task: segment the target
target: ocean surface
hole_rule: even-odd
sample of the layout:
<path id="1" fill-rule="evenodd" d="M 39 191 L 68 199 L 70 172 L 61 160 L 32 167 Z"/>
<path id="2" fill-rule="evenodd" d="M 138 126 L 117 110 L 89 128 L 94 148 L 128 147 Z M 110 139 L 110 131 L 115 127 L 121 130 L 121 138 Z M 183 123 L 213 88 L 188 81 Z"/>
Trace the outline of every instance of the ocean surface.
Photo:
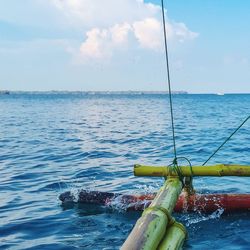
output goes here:
<path id="1" fill-rule="evenodd" d="M 133 177 L 133 163 L 160 165 L 168 165 L 173 159 L 168 95 L 112 95 L 97 94 L 93 95 L 77 94 L 20 94 L 0 95 L 0 249 L 119 249 L 140 215 L 139 212 L 126 212 L 118 205 L 112 209 L 88 205 L 67 207 L 62 206 L 58 198 L 61 193 L 71 190 L 75 193 L 79 188 L 128 194 L 155 192 L 163 182 L 162 178 Z M 178 156 L 184 156 L 191 160 L 193 165 L 203 163 L 220 144 L 250 113 L 250 95 L 173 95 L 177 148 Z M 176 218 L 185 224 L 189 233 L 189 237 L 183 249 L 250 249 L 250 213 L 226 215 L 221 211 L 211 214 L 175 214 Z M 250 123 L 249 121 L 209 163 L 225 163 L 250 164 Z M 196 191 L 215 193 L 250 193 L 250 178 L 224 177 L 226 178 L 195 178 L 194 183 Z"/>

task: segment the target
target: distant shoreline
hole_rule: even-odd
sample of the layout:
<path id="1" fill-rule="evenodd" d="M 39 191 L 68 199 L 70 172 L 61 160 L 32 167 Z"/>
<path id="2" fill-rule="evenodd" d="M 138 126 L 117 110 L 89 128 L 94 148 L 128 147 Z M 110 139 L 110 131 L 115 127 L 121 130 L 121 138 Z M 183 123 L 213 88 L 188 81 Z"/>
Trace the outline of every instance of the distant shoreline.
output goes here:
<path id="1" fill-rule="evenodd" d="M 57 91 L 54 90 L 50 91 L 22 91 L 0 90 L 0 95 L 13 94 L 56 94 L 54 95 L 61 94 L 66 94 L 87 95 L 93 95 L 97 94 L 106 95 L 165 95 L 170 93 L 167 91 L 63 91 L 65 90 Z M 227 95 L 233 95 L 235 94 L 240 95 L 240 94 L 244 95 L 250 94 L 250 93 L 199 93 L 190 93 L 186 91 L 172 91 L 172 94 L 177 95 L 189 95 L 187 94 L 194 95 L 216 95 L 220 96 Z"/>
<path id="2" fill-rule="evenodd" d="M 6 92 L 16 94 L 20 93 L 35 94 L 91 94 L 89 95 L 94 94 L 118 94 L 116 95 L 123 94 L 134 94 L 138 95 L 143 94 L 168 94 L 168 92 L 166 91 L 62 91 L 58 91 L 54 90 L 48 91 L 14 91 L 0 90 L 0 94 L 5 94 Z M 172 94 L 190 94 L 186 91 L 173 91 Z"/>

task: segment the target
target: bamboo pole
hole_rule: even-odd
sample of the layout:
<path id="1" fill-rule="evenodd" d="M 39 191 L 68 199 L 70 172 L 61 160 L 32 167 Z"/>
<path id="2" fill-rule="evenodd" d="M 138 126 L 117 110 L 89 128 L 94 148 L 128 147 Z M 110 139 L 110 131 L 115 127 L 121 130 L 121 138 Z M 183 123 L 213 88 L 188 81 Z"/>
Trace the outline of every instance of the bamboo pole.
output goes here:
<path id="1" fill-rule="evenodd" d="M 168 228 L 165 236 L 163 240 L 160 244 L 158 248 L 158 250 L 177 250 L 181 249 L 183 245 L 187 235 L 187 232 L 184 226 L 181 224 L 177 222 L 176 221 L 173 225 Z"/>
<path id="2" fill-rule="evenodd" d="M 180 169 L 182 176 L 186 177 L 193 176 L 215 176 L 219 177 L 224 176 L 250 176 L 250 166 L 237 165 L 233 165 L 219 164 L 221 165 L 207 166 L 193 166 L 192 169 L 188 166 L 180 166 Z M 163 166 L 155 167 L 151 166 L 135 165 L 134 168 L 134 175 L 137 176 L 149 176 L 162 177 L 175 176 L 177 177 L 178 175 L 175 170 L 171 169 L 172 168 L 167 166 Z"/>
<path id="3" fill-rule="evenodd" d="M 150 250 L 157 249 L 166 232 L 167 226 L 172 223 L 171 214 L 174 208 L 182 189 L 182 184 L 178 178 L 169 178 L 164 184 L 157 194 L 155 198 L 149 207 L 145 209 L 140 219 L 136 223 L 132 231 L 125 242 L 121 248 L 123 250 Z"/>

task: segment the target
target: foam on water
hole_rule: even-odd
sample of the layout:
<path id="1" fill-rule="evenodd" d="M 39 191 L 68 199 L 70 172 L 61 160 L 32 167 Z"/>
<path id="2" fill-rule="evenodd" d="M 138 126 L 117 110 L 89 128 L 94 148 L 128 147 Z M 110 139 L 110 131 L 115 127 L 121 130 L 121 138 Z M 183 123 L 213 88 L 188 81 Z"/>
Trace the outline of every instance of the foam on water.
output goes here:
<path id="1" fill-rule="evenodd" d="M 214 212 L 210 214 L 204 214 L 200 212 L 199 212 L 192 214 L 186 214 L 182 216 L 181 215 L 181 219 L 185 224 L 188 228 L 191 225 L 196 224 L 201 222 L 215 219 L 219 219 L 223 213 L 224 211 L 224 209 L 223 208 L 219 208 Z"/>

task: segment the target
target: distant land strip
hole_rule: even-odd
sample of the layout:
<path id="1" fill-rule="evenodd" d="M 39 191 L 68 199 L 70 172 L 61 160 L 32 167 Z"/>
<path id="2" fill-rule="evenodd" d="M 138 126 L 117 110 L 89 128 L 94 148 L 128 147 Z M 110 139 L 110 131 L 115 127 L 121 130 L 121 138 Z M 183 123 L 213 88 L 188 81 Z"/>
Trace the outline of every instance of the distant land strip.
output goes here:
<path id="1" fill-rule="evenodd" d="M 0 94 L 78 94 L 89 95 L 100 94 L 107 95 L 111 94 L 118 95 L 130 94 L 139 95 L 163 94 L 168 94 L 168 92 L 166 91 L 53 91 L 55 90 L 49 91 L 16 91 L 0 90 Z M 186 91 L 172 91 L 172 94 L 188 94 L 188 92 Z"/>
<path id="2" fill-rule="evenodd" d="M 64 95 L 68 94 L 81 95 L 167 95 L 169 91 L 71 91 L 61 90 L 41 91 L 28 91 L 0 90 L 0 95 L 21 94 L 31 94 L 36 95 L 40 94 L 41 95 L 45 94 Z M 233 95 L 237 94 L 238 95 L 240 94 L 245 95 L 249 95 L 250 93 L 190 93 L 186 91 L 172 91 L 172 94 L 177 95 L 185 95 L 189 94 L 200 95 L 216 95 L 220 96 L 227 95 Z"/>

